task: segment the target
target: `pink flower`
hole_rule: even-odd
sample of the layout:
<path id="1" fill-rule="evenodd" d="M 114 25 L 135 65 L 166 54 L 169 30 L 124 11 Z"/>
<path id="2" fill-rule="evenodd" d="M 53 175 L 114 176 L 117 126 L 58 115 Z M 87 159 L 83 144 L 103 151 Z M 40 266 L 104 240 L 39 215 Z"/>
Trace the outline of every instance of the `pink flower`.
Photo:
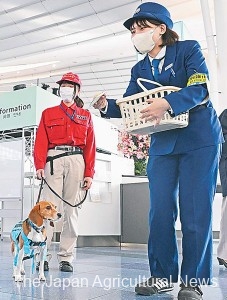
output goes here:
<path id="1" fill-rule="evenodd" d="M 132 135 L 124 131 L 123 132 L 119 132 L 119 136 L 118 151 L 122 152 L 125 157 L 144 160 L 148 156 L 149 148 L 150 137 L 147 135 Z"/>
<path id="2" fill-rule="evenodd" d="M 137 152 L 136 158 L 137 157 L 138 159 L 142 159 L 146 157 L 145 156 L 143 152 Z"/>
<path id="3" fill-rule="evenodd" d="M 144 146 L 145 145 L 141 142 L 139 142 L 138 146 L 139 148 L 143 148 Z"/>

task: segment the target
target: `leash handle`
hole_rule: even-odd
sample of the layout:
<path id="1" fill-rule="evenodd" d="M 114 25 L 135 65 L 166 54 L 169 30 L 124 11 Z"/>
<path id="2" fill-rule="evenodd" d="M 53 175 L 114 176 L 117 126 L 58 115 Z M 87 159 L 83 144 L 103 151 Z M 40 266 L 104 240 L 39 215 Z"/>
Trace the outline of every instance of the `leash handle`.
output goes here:
<path id="1" fill-rule="evenodd" d="M 44 178 L 43 176 L 41 179 L 41 182 L 38 196 L 36 203 L 37 205 L 39 203 L 40 199 L 43 186 L 43 183 L 45 179 Z"/>

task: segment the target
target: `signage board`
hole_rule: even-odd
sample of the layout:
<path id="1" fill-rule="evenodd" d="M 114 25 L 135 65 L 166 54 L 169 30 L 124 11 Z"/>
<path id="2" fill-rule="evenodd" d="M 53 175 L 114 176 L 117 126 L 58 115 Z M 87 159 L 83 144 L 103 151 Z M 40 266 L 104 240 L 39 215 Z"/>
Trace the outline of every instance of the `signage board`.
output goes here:
<path id="1" fill-rule="evenodd" d="M 57 105 L 60 103 L 60 98 L 53 94 L 37 86 L 32 87 L 18 90 L 12 92 L 8 92 L 0 94 L 0 131 L 8 130 L 38 125 L 40 120 L 41 114 L 45 108 Z"/>

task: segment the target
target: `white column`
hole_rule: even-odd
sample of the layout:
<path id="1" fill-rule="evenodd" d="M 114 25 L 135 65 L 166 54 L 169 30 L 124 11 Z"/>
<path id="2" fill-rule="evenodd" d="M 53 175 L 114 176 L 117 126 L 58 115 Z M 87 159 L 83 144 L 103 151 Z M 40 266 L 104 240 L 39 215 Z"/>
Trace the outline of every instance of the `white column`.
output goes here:
<path id="1" fill-rule="evenodd" d="M 210 12 L 209 1 L 207 0 L 200 0 L 203 18 L 207 44 L 208 50 L 209 73 L 210 79 L 210 89 L 209 91 L 212 102 L 217 111 L 219 111 L 219 101 L 218 82 L 218 78 L 217 73 L 218 75 L 217 64 L 216 47 L 215 45 L 214 30 L 212 27 L 211 16 Z"/>
<path id="2" fill-rule="evenodd" d="M 214 0 L 215 23 L 216 27 L 217 45 L 217 53 L 218 71 L 217 78 L 218 78 L 219 100 L 219 108 L 218 113 L 220 114 L 223 110 L 227 108 L 227 40 L 226 36 L 227 32 L 227 4 L 226 0 Z"/>

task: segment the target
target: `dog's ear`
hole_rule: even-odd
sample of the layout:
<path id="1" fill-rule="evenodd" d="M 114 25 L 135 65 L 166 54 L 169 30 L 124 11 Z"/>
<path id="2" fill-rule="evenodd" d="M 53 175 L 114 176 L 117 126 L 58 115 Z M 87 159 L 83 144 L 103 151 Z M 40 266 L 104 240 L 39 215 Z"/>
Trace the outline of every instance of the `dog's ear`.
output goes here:
<path id="1" fill-rule="evenodd" d="M 40 204 L 38 202 L 37 207 L 38 211 L 40 211 Z"/>
<path id="2" fill-rule="evenodd" d="M 42 225 L 43 221 L 42 210 L 42 205 L 40 201 L 40 204 L 36 204 L 32 209 L 29 214 L 29 216 L 28 216 L 30 220 L 38 226 L 38 227 Z"/>

